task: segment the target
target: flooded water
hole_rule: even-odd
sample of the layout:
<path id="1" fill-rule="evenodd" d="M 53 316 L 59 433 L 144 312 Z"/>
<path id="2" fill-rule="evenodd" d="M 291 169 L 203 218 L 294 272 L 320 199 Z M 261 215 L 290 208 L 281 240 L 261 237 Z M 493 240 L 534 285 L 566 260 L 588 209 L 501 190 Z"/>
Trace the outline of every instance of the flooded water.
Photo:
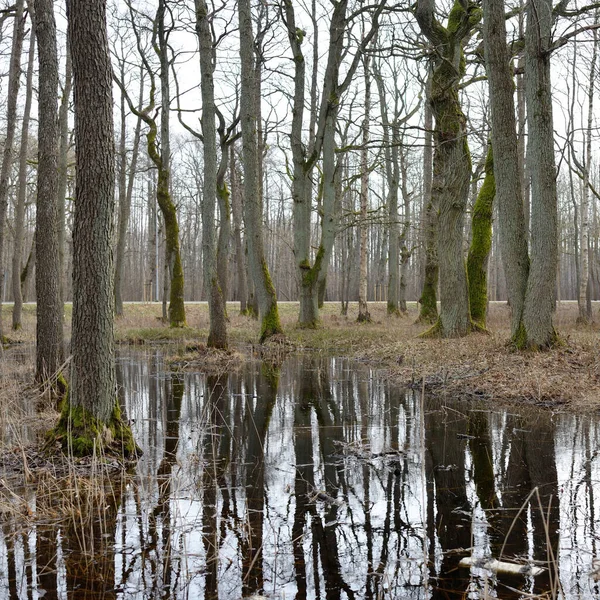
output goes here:
<path id="1" fill-rule="evenodd" d="M 600 428 L 596 418 L 534 411 L 506 411 L 451 399 L 422 399 L 418 393 L 393 388 L 373 369 L 343 360 L 304 355 L 290 358 L 279 368 L 258 363 L 247 365 L 239 372 L 217 376 L 167 371 L 159 355 L 134 355 L 119 358 L 119 380 L 127 413 L 144 454 L 133 477 L 104 503 L 92 527 L 65 526 L 58 528 L 33 520 L 30 528 L 5 518 L 0 536 L 0 598 L 121 599 L 236 599 L 244 597 L 342 599 L 519 598 L 554 590 L 558 598 L 600 598 L 600 588 L 592 577 L 599 551 Z M 526 574 L 495 573 L 483 564 L 491 558 L 528 565 Z M 477 566 L 459 566 L 461 559 L 471 557 Z M 533 566 L 542 567 L 534 577 Z"/>

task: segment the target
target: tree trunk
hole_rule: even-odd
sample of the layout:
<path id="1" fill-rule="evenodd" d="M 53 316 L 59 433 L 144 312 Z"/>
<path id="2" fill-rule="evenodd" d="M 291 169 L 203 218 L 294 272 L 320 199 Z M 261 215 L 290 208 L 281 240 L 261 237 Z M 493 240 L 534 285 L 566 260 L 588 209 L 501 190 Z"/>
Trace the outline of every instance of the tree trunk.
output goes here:
<path id="1" fill-rule="evenodd" d="M 578 322 L 585 324 L 592 322 L 591 297 L 588 291 L 590 270 L 589 251 L 590 244 L 589 237 L 590 174 L 592 163 L 592 143 L 594 108 L 594 93 L 598 47 L 598 30 L 594 28 L 593 35 L 594 43 L 593 47 L 587 95 L 588 105 L 587 126 L 585 136 L 585 151 L 583 175 L 583 193 L 581 205 L 581 261 L 580 278 L 578 294 Z M 596 9 L 595 18 L 595 26 L 599 23 L 600 10 Z"/>
<path id="2" fill-rule="evenodd" d="M 106 26 L 106 6 L 104 0 L 67 0 L 68 36 L 73 59 L 76 158 L 76 195 L 73 237 L 73 278 L 72 373 L 69 394 L 54 435 L 62 444 L 64 449 L 77 455 L 91 454 L 99 448 L 120 455 L 135 455 L 137 450 L 131 431 L 121 417 L 115 378 L 113 320 L 113 277 L 112 244 L 114 197 L 114 148 L 113 133 L 112 72 Z"/>
<path id="3" fill-rule="evenodd" d="M 141 118 L 137 118 L 134 134 L 132 153 L 129 168 L 129 176 L 127 176 L 127 163 L 125 139 L 126 134 L 125 98 L 121 95 L 121 132 L 119 166 L 119 208 L 117 232 L 117 243 L 115 261 L 115 316 L 123 316 L 122 282 L 123 276 L 126 240 L 126 236 L 128 227 L 138 158 L 141 132 Z M 138 105 L 141 109 L 143 102 L 143 73 L 140 72 L 140 91 Z M 122 79 L 124 75 L 122 70 Z"/>
<path id="4" fill-rule="evenodd" d="M 35 31 L 38 44 L 39 69 L 38 116 L 38 172 L 35 231 L 37 255 L 36 282 L 37 315 L 36 324 L 36 381 L 44 382 L 57 373 L 64 361 L 62 304 L 60 289 L 61 279 L 58 240 L 58 120 L 57 101 L 58 79 L 58 61 L 56 43 L 56 28 L 52 0 L 36 0 Z"/>
<path id="5" fill-rule="evenodd" d="M 260 194 L 258 145 L 256 133 L 257 129 L 256 106 L 256 83 L 254 77 L 254 57 L 251 7 L 249 0 L 238 0 L 241 68 L 241 88 L 240 111 L 243 147 L 244 169 L 244 208 L 250 267 L 257 297 L 261 322 L 261 342 L 274 335 L 282 332 L 277 305 L 276 293 L 265 258 L 262 225 L 262 200 Z"/>
<path id="6" fill-rule="evenodd" d="M 15 211 L 14 238 L 14 250 L 12 264 L 12 283 L 14 303 L 12 317 L 12 330 L 21 330 L 21 323 L 23 299 L 21 287 L 21 276 L 23 253 L 27 191 L 27 183 L 29 132 L 29 127 L 33 89 L 33 76 L 35 52 L 34 13 L 30 5 L 30 16 L 33 24 L 30 36 L 26 85 L 26 96 L 22 122 L 20 146 L 17 201 Z"/>
<path id="7" fill-rule="evenodd" d="M 368 145 L 370 136 L 371 102 L 370 79 L 370 57 L 366 53 L 363 57 L 364 81 L 364 107 L 365 113 L 361 127 L 362 131 L 362 143 L 360 165 L 361 171 L 360 184 L 360 218 L 359 222 L 360 242 L 359 281 L 358 322 L 370 322 L 371 318 L 368 310 L 367 297 L 368 290 L 367 253 L 368 231 L 367 219 L 368 213 L 369 175 L 368 152 Z"/>
<path id="8" fill-rule="evenodd" d="M 409 236 L 411 220 L 411 195 L 408 190 L 408 170 L 407 159 L 405 150 L 400 150 L 400 169 L 402 180 L 401 190 L 402 194 L 404 213 L 399 242 L 400 252 L 400 280 L 398 300 L 398 307 L 401 315 L 408 313 L 406 297 L 407 277 L 409 263 L 412 253 L 409 247 Z M 394 136 L 400 141 L 400 135 Z"/>
<path id="9" fill-rule="evenodd" d="M 248 297 L 248 290 L 246 276 L 246 260 L 242 238 L 242 208 L 240 184 L 236 166 L 234 145 L 230 146 L 230 170 L 231 202 L 232 214 L 234 229 L 234 236 L 238 285 L 238 294 L 240 302 L 240 314 L 247 314 L 248 307 L 247 303 Z"/>
<path id="10" fill-rule="evenodd" d="M 2 295 L 4 278 L 3 257 L 5 241 L 6 217 L 7 212 L 9 175 L 13 165 L 13 154 L 14 136 L 17 119 L 17 103 L 20 80 L 21 53 L 24 36 L 24 25 L 23 10 L 24 0 L 18 0 L 15 5 L 15 10 L 12 45 L 9 68 L 7 91 L 6 116 L 6 129 L 4 139 L 4 145 L 0 175 L 0 344 L 2 340 L 3 335 L 2 312 Z"/>
<path id="11" fill-rule="evenodd" d="M 506 41 L 506 29 L 504 13 L 504 2 L 497 2 L 493 0 L 483 0 L 484 18 L 484 37 L 487 72 L 490 89 L 490 104 L 492 124 L 492 144 L 496 158 L 494 165 L 498 211 L 500 249 L 505 275 L 509 305 L 511 309 L 511 336 L 514 342 L 522 327 L 522 319 L 529 266 L 526 231 L 521 184 L 513 91 L 514 87 Z"/>
<path id="12" fill-rule="evenodd" d="M 215 204 L 217 196 L 217 174 L 216 121 L 216 114 L 213 77 L 214 69 L 213 41 L 207 5 L 205 0 L 195 0 L 196 16 L 196 32 L 199 40 L 201 80 L 202 110 L 201 124 L 202 128 L 204 153 L 203 154 L 204 172 L 202 208 L 202 216 L 203 228 L 202 233 L 204 284 L 209 306 L 209 331 L 207 346 L 220 349 L 227 349 L 228 344 L 224 298 L 217 268 L 217 246 L 215 234 Z M 228 194 L 226 187 L 218 191 L 220 196 L 224 193 Z M 228 198 L 221 200 L 228 204 Z"/>
<path id="13" fill-rule="evenodd" d="M 528 142 L 528 156 L 530 165 L 532 201 L 531 206 L 531 261 L 525 299 L 523 318 L 525 341 L 522 334 L 517 341 L 520 347 L 547 348 L 556 341 L 556 333 L 553 326 L 553 316 L 555 305 L 555 281 L 558 261 L 556 172 L 554 158 L 554 145 L 549 46 L 551 42 L 553 21 L 551 0 L 530 0 L 528 5 L 526 43 L 525 78 L 527 109 L 529 119 Z"/>
<path id="14" fill-rule="evenodd" d="M 487 327 L 486 322 L 488 303 L 487 284 L 488 262 L 492 239 L 492 227 L 493 207 L 496 190 L 494 175 L 494 165 L 492 145 L 489 144 L 485 166 L 485 178 L 474 205 L 473 209 L 471 226 L 472 236 L 467 261 L 467 268 L 470 314 L 472 321 L 483 328 Z"/>
<path id="15" fill-rule="evenodd" d="M 418 322 L 434 324 L 438 319 L 437 300 L 437 293 L 439 272 L 437 254 L 437 243 L 438 217 L 437 206 L 433 203 L 438 200 L 432 196 L 433 158 L 433 114 L 430 102 L 426 100 L 424 108 L 424 130 L 425 134 L 423 153 L 423 227 L 425 254 L 424 280 L 421 295 L 419 299 L 420 304 Z M 426 96 L 430 95 L 431 74 L 427 83 Z"/>
<path id="16" fill-rule="evenodd" d="M 69 108 L 72 84 L 72 66 L 70 52 L 67 44 L 64 87 L 59 109 L 59 146 L 58 169 L 59 173 L 58 180 L 58 233 L 61 305 L 64 304 L 67 283 L 65 254 L 66 240 L 66 200 L 68 180 L 68 156 L 70 140 L 69 135 Z"/>
<path id="17" fill-rule="evenodd" d="M 463 230 L 471 173 L 471 162 L 467 140 L 466 120 L 459 102 L 459 84 L 464 72 L 464 57 L 462 45 L 482 16 L 475 3 L 455 0 L 445 28 L 435 19 L 433 0 L 419 0 L 415 14 L 422 31 L 436 47 L 438 54 L 434 60 L 433 67 L 430 101 L 435 121 L 434 138 L 435 142 L 432 193 L 433 203 L 439 207 L 438 233 L 438 252 L 440 283 L 440 315 L 436 325 L 425 335 L 439 335 L 443 337 L 457 337 L 467 335 L 471 329 L 466 272 L 463 254 Z"/>
<path id="18" fill-rule="evenodd" d="M 396 92 L 394 99 L 394 123 L 390 125 L 385 87 L 383 77 L 377 64 L 375 67 L 375 79 L 378 90 L 380 109 L 382 117 L 384 150 L 385 156 L 385 172 L 387 185 L 388 227 L 389 236 L 388 251 L 388 280 L 387 315 L 401 315 L 399 304 L 399 273 L 400 251 L 398 202 L 399 186 L 398 135 L 397 119 L 398 95 Z"/>

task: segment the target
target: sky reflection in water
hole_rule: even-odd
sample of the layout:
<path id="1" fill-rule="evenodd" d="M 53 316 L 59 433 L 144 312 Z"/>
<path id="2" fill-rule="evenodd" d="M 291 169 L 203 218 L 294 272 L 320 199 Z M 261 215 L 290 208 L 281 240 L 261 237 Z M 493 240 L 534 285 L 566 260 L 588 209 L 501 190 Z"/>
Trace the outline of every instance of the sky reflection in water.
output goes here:
<path id="1" fill-rule="evenodd" d="M 0 598 L 179 598 L 234 599 L 258 594 L 275 598 L 481 598 L 487 589 L 491 597 L 519 598 L 512 588 L 535 594 L 560 585 L 566 598 L 600 598 L 600 590 L 590 576 L 598 550 L 598 519 L 595 499 L 600 491 L 599 423 L 590 417 L 532 411 L 495 411 L 454 399 L 421 399 L 417 393 L 394 389 L 373 369 L 343 360 L 302 355 L 288 359 L 280 369 L 257 363 L 244 366 L 241 371 L 220 376 L 168 373 L 159 355 L 130 354 L 118 360 L 122 398 L 143 453 L 136 476 L 103 510 L 102 519 L 84 536 L 74 528 L 57 529 L 40 524 L 25 531 L 7 520 L 0 531 Z M 469 556 L 544 563 L 554 555 L 554 568 L 535 578 L 521 575 L 495 576 L 484 568 L 459 568 L 459 559 Z"/>

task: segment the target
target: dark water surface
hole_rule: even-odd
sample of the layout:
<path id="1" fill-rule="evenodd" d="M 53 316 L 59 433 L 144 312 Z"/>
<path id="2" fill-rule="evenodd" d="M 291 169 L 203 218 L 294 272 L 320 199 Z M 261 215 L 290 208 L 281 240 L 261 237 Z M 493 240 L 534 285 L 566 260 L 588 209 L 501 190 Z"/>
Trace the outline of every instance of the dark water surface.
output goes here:
<path id="1" fill-rule="evenodd" d="M 305 355 L 289 358 L 280 369 L 257 363 L 223 376 L 167 372 L 159 354 L 131 354 L 118 359 L 119 380 L 128 417 L 144 454 L 133 477 L 98 508 L 93 527 L 55 526 L 34 520 L 29 527 L 0 515 L 0 598 L 136 599 L 341 598 L 519 598 L 557 588 L 557 598 L 600 598 L 600 589 L 591 576 L 599 552 L 599 520 L 596 499 L 600 494 L 599 424 L 594 417 L 478 406 L 455 399 L 422 399 L 417 393 L 393 388 L 374 369 L 344 360 Z M 493 558 L 546 567 L 539 576 L 495 574 L 481 565 L 470 569 L 457 564 L 468 556 L 483 560 Z"/>

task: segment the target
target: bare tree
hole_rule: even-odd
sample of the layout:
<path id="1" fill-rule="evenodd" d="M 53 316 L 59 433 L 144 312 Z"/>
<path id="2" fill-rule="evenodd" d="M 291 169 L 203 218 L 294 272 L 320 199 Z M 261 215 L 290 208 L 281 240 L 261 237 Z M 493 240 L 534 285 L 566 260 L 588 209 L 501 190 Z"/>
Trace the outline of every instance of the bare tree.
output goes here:
<path id="1" fill-rule="evenodd" d="M 166 268 L 165 279 L 170 285 L 168 319 L 171 327 L 182 327 L 186 324 L 184 300 L 184 275 L 181 257 L 177 211 L 171 195 L 170 184 L 171 179 L 170 170 L 169 121 L 168 117 L 170 104 L 169 89 L 169 74 L 170 70 L 168 40 L 168 33 L 165 27 L 166 0 L 160 0 L 153 24 L 152 45 L 155 53 L 160 62 L 160 75 L 159 80 L 161 100 L 160 115 L 160 125 L 157 121 L 156 92 L 157 94 L 155 73 L 143 47 L 136 20 L 139 16 L 130 5 L 130 17 L 136 39 L 137 48 L 150 84 L 148 103 L 141 111 L 134 105 L 127 93 L 124 83 L 117 78 L 114 79 L 127 100 L 131 112 L 143 120 L 148 127 L 146 135 L 148 155 L 158 172 L 158 180 L 156 188 L 157 202 L 163 217 L 165 229 L 165 254 Z"/>
<path id="2" fill-rule="evenodd" d="M 119 166 L 118 183 L 119 209 L 117 231 L 117 240 L 115 264 L 115 315 L 120 317 L 124 314 L 122 294 L 122 284 L 124 265 L 126 238 L 130 215 L 132 197 L 138 158 L 142 119 L 137 117 L 133 140 L 133 145 L 131 153 L 131 159 L 128 165 L 126 143 L 126 99 L 121 93 L 121 123 L 119 153 Z M 144 78 L 142 68 L 140 74 L 140 88 L 138 104 L 139 109 L 143 109 Z M 121 81 L 125 79 L 125 63 L 121 62 Z"/>
<path id="3" fill-rule="evenodd" d="M 254 72 L 254 41 L 250 0 L 239 0 L 238 5 L 241 69 L 241 89 L 240 108 L 244 169 L 244 211 L 250 268 L 258 301 L 261 324 L 261 342 L 274 335 L 282 332 L 277 303 L 276 293 L 265 258 L 262 225 L 262 202 L 259 177 L 259 152 L 257 136 L 257 118 L 256 109 L 258 100 Z"/>
<path id="4" fill-rule="evenodd" d="M 32 25 L 28 57 L 25 103 L 21 128 L 17 199 L 15 211 L 14 236 L 14 248 L 12 264 L 12 284 L 14 303 L 12 317 L 12 330 L 21 330 L 21 323 L 23 299 L 21 285 L 21 276 L 25 227 L 25 217 L 27 194 L 27 183 L 29 139 L 29 128 L 33 89 L 33 77 L 35 53 L 35 34 L 33 30 L 35 25 Z M 29 6 L 30 21 L 34 23 L 33 6 Z"/>
<path id="5" fill-rule="evenodd" d="M 17 0 L 15 6 L 12 45 L 10 60 L 7 91 L 6 118 L 7 125 L 4 140 L 4 146 L 2 158 L 2 165 L 0 171 L 0 265 L 3 265 L 3 254 L 8 198 L 9 175 L 13 165 L 13 155 L 14 137 L 17 121 L 16 115 L 18 94 L 20 82 L 20 70 L 22 46 L 24 38 L 24 20 L 23 16 L 24 0 Z M 3 291 L 4 271 L 2 267 L 0 275 L 0 291 Z M 0 342 L 3 335 L 2 313 L 0 309 Z M 0 294 L 0 308 L 2 299 Z"/>

